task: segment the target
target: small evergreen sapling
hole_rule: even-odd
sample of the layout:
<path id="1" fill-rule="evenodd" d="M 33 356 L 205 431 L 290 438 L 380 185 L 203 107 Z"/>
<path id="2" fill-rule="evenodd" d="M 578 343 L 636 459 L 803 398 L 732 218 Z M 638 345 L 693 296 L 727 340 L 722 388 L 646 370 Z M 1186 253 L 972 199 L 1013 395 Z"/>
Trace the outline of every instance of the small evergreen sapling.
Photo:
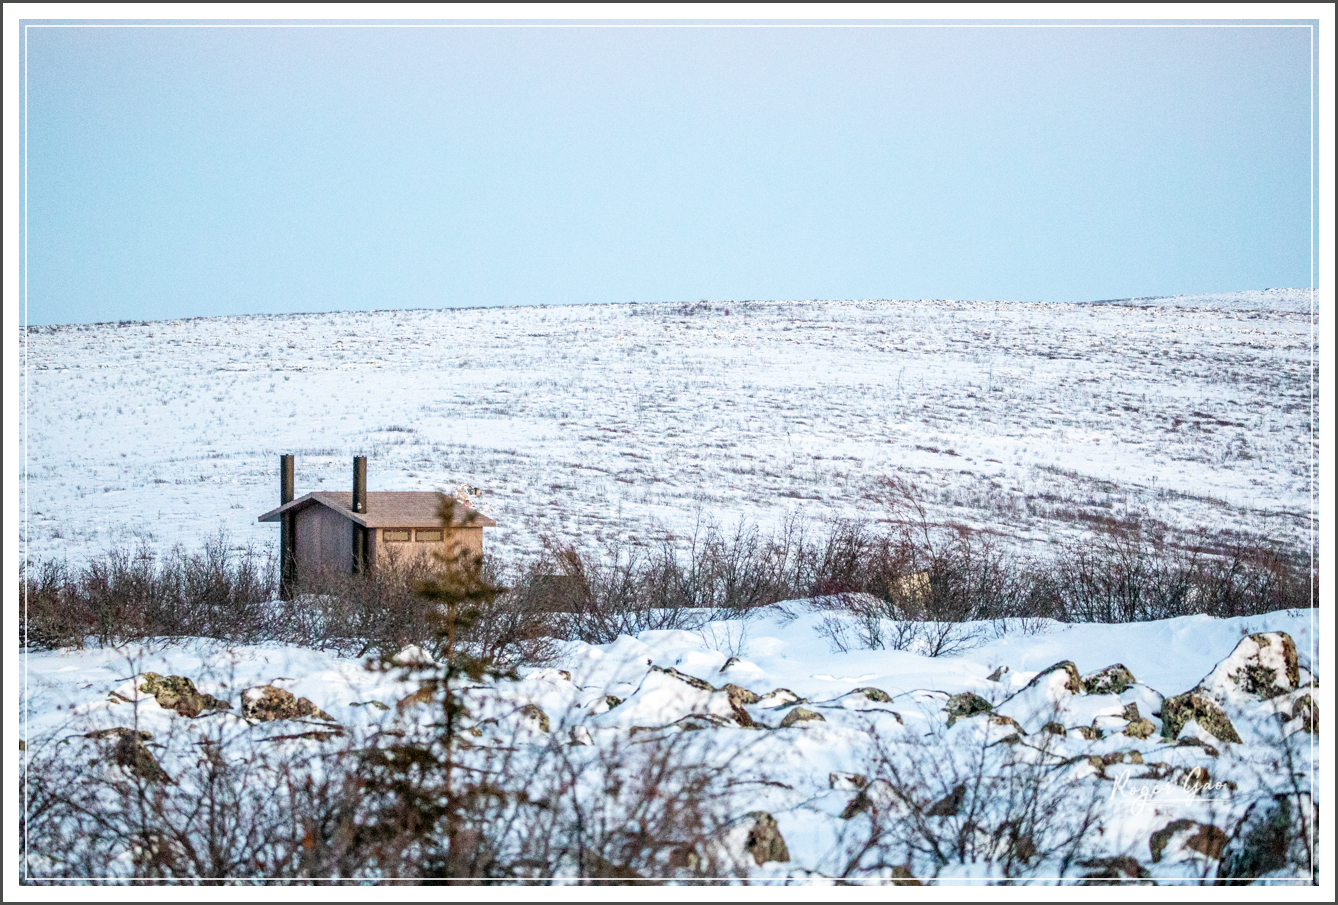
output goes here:
<path id="1" fill-rule="evenodd" d="M 398 871 L 399 875 L 447 879 L 487 876 L 492 857 L 482 829 L 471 817 L 487 809 L 487 799 L 500 793 L 480 771 L 461 763 L 461 751 L 471 745 L 463 736 L 468 713 L 459 687 L 463 681 L 499 675 L 490 658 L 470 649 L 461 639 L 506 589 L 490 582 L 483 572 L 482 558 L 459 546 L 435 553 L 435 572 L 417 586 L 418 595 L 434 604 L 428 617 L 435 662 L 396 663 L 393 658 L 383 658 L 381 665 L 421 684 L 416 697 L 431 704 L 431 720 L 420 720 L 400 738 L 385 739 L 363 752 L 363 769 L 367 790 L 377 803 L 377 819 L 363 829 L 374 836 L 382 868 Z M 442 494 L 438 512 L 447 538 L 456 501 Z"/>

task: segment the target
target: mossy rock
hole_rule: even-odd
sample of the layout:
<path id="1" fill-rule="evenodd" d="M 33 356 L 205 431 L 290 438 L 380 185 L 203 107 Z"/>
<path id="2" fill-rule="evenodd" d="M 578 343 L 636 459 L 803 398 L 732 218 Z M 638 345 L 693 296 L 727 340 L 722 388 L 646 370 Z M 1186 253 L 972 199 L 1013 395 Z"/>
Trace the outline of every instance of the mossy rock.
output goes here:
<path id="1" fill-rule="evenodd" d="M 766 811 L 755 811 L 747 814 L 754 822 L 745 841 L 745 848 L 759 867 L 768 861 L 787 862 L 791 859 L 787 846 L 780 832 L 775 818 Z"/>
<path id="2" fill-rule="evenodd" d="M 1265 700 L 1297 690 L 1300 684 L 1300 672 L 1295 643 L 1286 632 L 1263 632 L 1249 635 L 1240 641 L 1229 656 L 1217 664 L 1213 671 L 1200 682 L 1194 691 L 1223 702 L 1238 694 Z"/>
<path id="3" fill-rule="evenodd" d="M 727 693 L 731 704 L 747 705 L 756 703 L 760 700 L 760 696 L 754 692 L 735 684 L 730 683 L 723 686 L 721 690 Z"/>
<path id="4" fill-rule="evenodd" d="M 825 721 L 825 718 L 820 714 L 802 707 L 795 707 L 787 713 L 781 722 L 779 728 L 789 728 L 802 722 L 819 721 Z"/>
<path id="5" fill-rule="evenodd" d="M 1207 732 L 1223 742 L 1240 743 L 1241 738 L 1220 705 L 1202 693 L 1191 691 L 1163 701 L 1161 713 L 1163 738 L 1174 741 L 1186 724 L 1194 721 Z"/>
<path id="6" fill-rule="evenodd" d="M 1220 859 L 1228 839 L 1227 834 L 1219 828 L 1210 824 L 1202 824 L 1189 819 L 1177 819 L 1152 834 L 1149 840 L 1149 847 L 1152 863 L 1160 862 L 1167 847 L 1177 834 L 1193 832 L 1184 840 L 1183 846 L 1213 860 Z"/>
<path id="7" fill-rule="evenodd" d="M 1311 695 L 1300 696 L 1293 704 L 1289 722 L 1297 720 L 1302 720 L 1301 729 L 1305 732 L 1316 735 L 1318 734 L 1318 724 L 1319 720 L 1318 709 Z"/>
<path id="8" fill-rule="evenodd" d="M 334 723 L 333 717 L 326 713 L 305 697 L 299 698 L 287 691 L 271 685 L 250 688 L 243 692 L 242 715 L 248 719 L 264 722 L 288 719 L 315 718 Z"/>
<path id="9" fill-rule="evenodd" d="M 1137 681 L 1132 672 L 1123 665 L 1116 663 L 1081 678 L 1081 683 L 1086 693 L 1091 695 L 1106 694 L 1120 694 Z"/>
<path id="10" fill-rule="evenodd" d="M 1039 673 L 1025 686 L 1024 690 L 1034 687 L 1051 674 L 1057 671 L 1062 671 L 1066 673 L 1066 678 L 1064 686 L 1068 691 L 1074 694 L 1082 694 L 1084 690 L 1083 680 L 1078 671 L 1076 665 L 1071 661 L 1065 660 L 1054 664 Z"/>
<path id="11" fill-rule="evenodd" d="M 548 715 L 538 705 L 531 703 L 527 703 L 522 707 L 520 711 L 522 718 L 527 719 L 535 720 L 540 731 L 546 733 L 550 732 L 550 724 Z"/>
<path id="12" fill-rule="evenodd" d="M 959 719 L 965 718 L 992 711 L 992 705 L 984 698 L 971 692 L 963 692 L 949 697 L 942 710 L 948 714 L 948 726 L 950 727 Z"/>
<path id="13" fill-rule="evenodd" d="M 1131 738 L 1140 739 L 1145 739 L 1149 738 L 1156 733 L 1156 725 L 1150 720 L 1144 718 L 1132 720 L 1125 727 L 1123 734 Z"/>
<path id="14" fill-rule="evenodd" d="M 760 696 L 749 690 L 733 684 L 726 684 L 721 690 L 727 694 L 729 704 L 738 725 L 744 728 L 756 728 L 756 723 L 744 708 L 748 704 L 753 704 L 760 700 Z"/>
<path id="15" fill-rule="evenodd" d="M 713 693 L 716 689 L 711 683 L 696 677 L 683 673 L 672 667 L 667 668 L 655 666 L 651 666 L 652 671 L 657 671 L 673 677 L 697 689 Z"/>
<path id="16" fill-rule="evenodd" d="M 153 737 L 149 732 L 132 730 L 117 727 L 110 729 L 91 732 L 84 737 L 100 740 L 115 739 L 115 743 L 111 748 L 110 754 L 113 762 L 133 774 L 151 782 L 171 783 L 172 779 L 160 765 L 144 743 Z"/>
<path id="17" fill-rule="evenodd" d="M 148 671 L 140 677 L 137 687 L 141 693 L 152 695 L 158 704 L 165 709 L 175 710 L 180 716 L 194 718 L 203 713 L 221 710 L 231 710 L 231 705 L 227 702 L 197 691 L 190 679 L 180 676 L 164 676 Z"/>
<path id="18" fill-rule="evenodd" d="M 850 694 L 860 694 L 870 701 L 878 703 L 892 703 L 893 697 L 886 692 L 876 687 L 861 687 L 853 690 Z"/>

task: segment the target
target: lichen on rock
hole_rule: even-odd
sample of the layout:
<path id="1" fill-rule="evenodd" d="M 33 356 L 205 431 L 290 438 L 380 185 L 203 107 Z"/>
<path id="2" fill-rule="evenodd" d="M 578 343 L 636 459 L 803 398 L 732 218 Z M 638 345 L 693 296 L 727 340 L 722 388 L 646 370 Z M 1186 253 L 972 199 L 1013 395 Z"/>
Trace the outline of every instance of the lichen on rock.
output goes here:
<path id="1" fill-rule="evenodd" d="M 1177 739 L 1181 731 L 1189 722 L 1194 721 L 1205 731 L 1223 742 L 1241 743 L 1240 736 L 1221 706 L 1210 697 L 1196 690 L 1164 700 L 1161 713 L 1163 737 L 1169 740 Z"/>
<path id="2" fill-rule="evenodd" d="M 964 692 L 949 696 L 942 710 L 948 714 L 948 727 L 952 726 L 957 720 L 983 713 L 989 713 L 992 709 L 992 705 L 984 698 L 971 692 Z"/>
<path id="3" fill-rule="evenodd" d="M 197 691 L 190 679 L 180 676 L 163 676 L 153 672 L 145 672 L 135 684 L 139 692 L 153 696 L 157 703 L 165 709 L 175 710 L 180 716 L 194 718 L 205 712 L 231 709 L 231 705 L 227 702 Z"/>
<path id="4" fill-rule="evenodd" d="M 326 713 L 305 697 L 298 698 L 290 692 L 271 685 L 250 688 L 243 692 L 242 714 L 245 718 L 264 722 L 287 719 L 313 718 L 334 722 L 333 717 Z"/>
<path id="5" fill-rule="evenodd" d="M 1137 681 L 1133 674 L 1122 664 L 1116 663 L 1081 678 L 1081 683 L 1086 694 L 1092 695 L 1107 694 L 1120 694 Z"/>
<path id="6" fill-rule="evenodd" d="M 796 707 L 788 712 L 780 724 L 779 728 L 789 728 L 802 722 L 817 721 L 825 721 L 825 718 L 820 714 L 802 707 Z"/>

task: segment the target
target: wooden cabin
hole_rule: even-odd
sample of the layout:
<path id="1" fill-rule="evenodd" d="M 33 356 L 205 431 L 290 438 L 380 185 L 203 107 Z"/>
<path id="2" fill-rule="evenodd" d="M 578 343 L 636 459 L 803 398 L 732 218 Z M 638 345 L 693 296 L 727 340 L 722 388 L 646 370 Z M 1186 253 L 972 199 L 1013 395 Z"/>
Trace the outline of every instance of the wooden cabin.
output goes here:
<path id="1" fill-rule="evenodd" d="M 352 492 L 313 492 L 294 498 L 294 456 L 281 456 L 281 505 L 259 517 L 259 521 L 281 523 L 281 592 L 286 598 L 296 578 L 324 571 L 363 572 L 393 558 L 462 552 L 483 555 L 483 528 L 496 526 L 495 521 L 461 502 L 454 505 L 450 525 L 443 526 L 439 508 L 443 496 L 436 492 L 368 492 L 366 488 L 366 457 L 355 457 Z"/>

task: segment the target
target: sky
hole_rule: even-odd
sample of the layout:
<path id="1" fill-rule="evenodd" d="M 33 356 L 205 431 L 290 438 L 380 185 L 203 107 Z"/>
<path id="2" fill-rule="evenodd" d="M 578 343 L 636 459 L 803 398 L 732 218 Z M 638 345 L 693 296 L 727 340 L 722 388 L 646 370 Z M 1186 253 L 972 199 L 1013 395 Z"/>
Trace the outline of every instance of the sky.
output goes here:
<path id="1" fill-rule="evenodd" d="M 1076 301 L 1311 285 L 1311 30 L 1305 27 L 415 27 L 28 27 L 26 34 L 26 319 L 32 324 L 361 309 L 715 300 L 931 298 Z"/>

